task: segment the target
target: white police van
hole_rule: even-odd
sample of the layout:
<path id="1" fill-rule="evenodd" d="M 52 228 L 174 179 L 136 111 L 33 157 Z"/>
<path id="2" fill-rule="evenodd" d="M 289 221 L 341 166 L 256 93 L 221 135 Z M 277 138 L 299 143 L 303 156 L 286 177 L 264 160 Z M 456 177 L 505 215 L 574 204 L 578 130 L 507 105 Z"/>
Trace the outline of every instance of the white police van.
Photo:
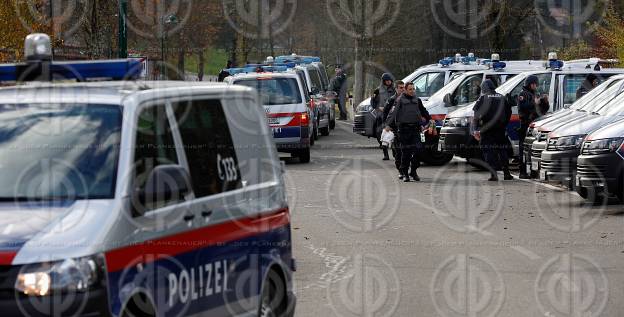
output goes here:
<path id="1" fill-rule="evenodd" d="M 295 300 L 292 287 L 292 273 L 295 267 L 291 249 L 290 217 L 281 166 L 256 92 L 246 87 L 182 82 L 149 82 L 136 80 L 141 70 L 140 60 L 121 60 L 71 63 L 50 61 L 51 49 L 49 36 L 36 34 L 28 37 L 26 43 L 26 64 L 0 65 L 0 80 L 15 82 L 16 86 L 0 88 L 0 183 L 0 304 L 2 316 L 293 316 Z M 126 81 L 86 82 L 96 78 Z"/>
<path id="2" fill-rule="evenodd" d="M 423 102 L 451 81 L 457 74 L 461 74 L 468 71 L 487 70 L 487 66 L 482 63 L 486 60 L 475 58 L 474 54 L 470 53 L 467 57 L 457 53 L 455 57 L 447 57 L 440 60 L 438 64 L 422 66 L 402 80 L 404 83 L 413 83 L 417 89 L 418 95 Z M 379 124 L 381 113 L 371 107 L 371 97 L 361 102 L 355 109 L 355 113 L 353 131 L 356 134 L 367 137 L 380 138 L 383 127 Z"/>
<path id="3" fill-rule="evenodd" d="M 310 163 L 310 151 L 313 128 L 313 117 L 311 105 L 312 101 L 310 95 L 306 92 L 304 84 L 299 75 L 291 71 L 285 66 L 259 66 L 263 72 L 257 72 L 257 67 L 227 70 L 233 75 L 226 78 L 225 82 L 231 85 L 240 85 L 256 89 L 260 95 L 261 103 L 265 107 L 266 118 L 272 130 L 274 140 L 277 146 L 278 151 L 288 153 L 299 158 L 301 163 Z"/>

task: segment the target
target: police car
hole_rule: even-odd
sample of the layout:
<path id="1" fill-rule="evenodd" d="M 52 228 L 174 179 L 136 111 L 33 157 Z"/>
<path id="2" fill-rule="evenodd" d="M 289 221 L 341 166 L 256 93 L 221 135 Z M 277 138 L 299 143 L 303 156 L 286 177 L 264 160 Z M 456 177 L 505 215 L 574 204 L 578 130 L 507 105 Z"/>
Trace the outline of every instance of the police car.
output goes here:
<path id="1" fill-rule="evenodd" d="M 420 68 L 402 80 L 406 83 L 412 82 L 417 89 L 418 95 L 424 102 L 453 79 L 457 75 L 468 71 L 487 70 L 487 66 L 483 64 L 484 59 L 478 59 L 471 53 L 467 56 L 462 56 L 458 54 L 454 57 L 447 57 L 440 60 L 438 64 L 427 65 Z M 355 110 L 355 114 L 353 132 L 362 136 L 380 138 L 382 126 L 378 126 L 378 118 L 381 114 L 371 108 L 371 99 L 369 98 L 359 104 Z"/>
<path id="2" fill-rule="evenodd" d="M 230 69 L 229 73 L 233 75 L 225 79 L 226 83 L 233 85 L 240 85 L 253 88 L 259 92 L 266 114 L 266 118 L 273 132 L 273 138 L 277 146 L 278 151 L 292 154 L 299 159 L 301 163 L 310 163 L 310 148 L 312 144 L 314 124 L 313 119 L 312 100 L 305 88 L 305 84 L 299 75 L 291 71 L 285 66 L 260 66 L 264 71 L 256 73 L 257 67 L 238 69 Z"/>
<path id="3" fill-rule="evenodd" d="M 577 192 L 583 197 L 592 200 L 596 200 L 601 197 L 608 197 L 614 194 L 619 198 L 620 202 L 624 202 L 624 162 L 624 121 L 618 121 L 593 132 L 586 138 L 581 147 L 581 154 L 578 158 L 578 164 L 575 179 L 575 187 Z"/>
<path id="4" fill-rule="evenodd" d="M 291 249 L 290 217 L 282 171 L 265 115 L 254 90 L 240 86 L 178 82 L 149 82 L 137 80 L 141 69 L 141 61 L 127 60 L 84 62 L 51 62 L 50 38 L 42 33 L 28 36 L 25 49 L 28 63 L 0 66 L 0 82 L 15 82 L 16 86 L 0 88 L 0 182 L 0 231 L 0 308 L 3 316 L 277 316 L 293 314 L 295 301 L 292 286 L 292 273 L 295 267 Z M 95 79 L 121 80 L 125 81 L 88 82 Z"/>

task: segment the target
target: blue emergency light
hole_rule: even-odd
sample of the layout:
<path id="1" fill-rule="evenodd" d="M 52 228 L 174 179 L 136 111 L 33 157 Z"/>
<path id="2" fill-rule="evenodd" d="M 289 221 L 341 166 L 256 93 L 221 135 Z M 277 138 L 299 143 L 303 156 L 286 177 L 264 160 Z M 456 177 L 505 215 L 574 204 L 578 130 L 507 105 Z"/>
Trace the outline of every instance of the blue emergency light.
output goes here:
<path id="1" fill-rule="evenodd" d="M 273 60 L 277 63 L 286 63 L 307 64 L 321 62 L 321 57 L 311 56 L 287 55 L 283 55 L 285 56 L 278 56 Z"/>
<path id="2" fill-rule="evenodd" d="M 498 71 L 502 70 L 506 68 L 506 64 L 507 63 L 498 61 L 496 62 L 491 63 L 491 68 L 496 71 Z"/>
<path id="3" fill-rule="evenodd" d="M 553 70 L 561 70 L 564 66 L 564 62 L 560 60 L 549 60 L 549 68 Z"/>
<path id="4" fill-rule="evenodd" d="M 448 67 L 454 63 L 455 62 L 454 58 L 448 57 L 445 58 L 439 61 L 439 64 L 443 67 Z"/>
<path id="5" fill-rule="evenodd" d="M 38 61 L 33 61 L 25 63 L 13 64 L 4 64 L 0 65 L 0 81 L 20 82 L 40 80 L 70 80 L 85 81 L 97 79 L 120 80 L 134 80 L 140 77 L 143 69 L 141 60 L 135 59 L 122 59 L 117 60 L 82 61 L 74 62 Z"/>
<path id="6" fill-rule="evenodd" d="M 225 69 L 225 71 L 231 75 L 231 76 L 239 74 L 248 73 L 256 73 L 258 68 L 262 68 L 263 73 L 264 72 L 284 72 L 288 71 L 289 67 L 285 66 L 276 65 L 272 66 L 264 65 L 254 66 L 254 64 L 249 64 L 242 68 L 235 68 Z"/>

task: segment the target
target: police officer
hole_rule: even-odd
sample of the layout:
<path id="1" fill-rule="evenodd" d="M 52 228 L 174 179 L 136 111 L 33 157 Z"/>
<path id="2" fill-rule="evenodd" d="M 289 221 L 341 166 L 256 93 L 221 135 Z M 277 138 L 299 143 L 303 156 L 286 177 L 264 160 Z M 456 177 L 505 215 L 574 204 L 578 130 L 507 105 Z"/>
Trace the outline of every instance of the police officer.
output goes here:
<path id="1" fill-rule="evenodd" d="M 509 164 L 507 152 L 507 145 L 506 128 L 510 121 L 512 113 L 511 105 L 509 105 L 503 95 L 499 94 L 495 91 L 495 85 L 492 80 L 486 79 L 481 86 L 481 96 L 477 101 L 473 109 L 474 113 L 473 122 L 474 137 L 479 141 L 491 175 L 489 181 L 498 181 L 497 169 L 502 168 L 505 180 L 514 180 L 509 170 Z"/>
<path id="2" fill-rule="evenodd" d="M 335 77 L 331 80 L 330 85 L 331 90 L 336 93 L 337 97 L 337 102 L 339 107 L 340 115 L 338 120 L 347 120 L 347 116 L 346 103 L 348 86 L 347 85 L 347 77 L 342 67 L 338 66 L 335 69 Z"/>
<path id="3" fill-rule="evenodd" d="M 576 98 L 579 99 L 588 93 L 596 87 L 599 83 L 598 77 L 594 74 L 589 74 L 578 89 L 576 93 Z"/>
<path id="4" fill-rule="evenodd" d="M 383 120 L 386 126 L 390 127 L 396 134 L 397 128 L 392 120 L 389 120 L 391 114 L 396 108 L 396 102 L 401 95 L 405 92 L 405 86 L 404 82 L 399 80 L 395 82 L 396 91 L 395 95 L 389 98 L 384 108 L 383 115 Z M 401 159 L 402 151 L 401 153 L 399 138 L 395 136 L 392 147 L 392 151 L 395 161 L 395 165 L 399 173 L 399 177 L 402 181 L 403 175 L 400 168 L 401 166 Z"/>
<path id="5" fill-rule="evenodd" d="M 519 132 L 520 156 L 520 179 L 527 179 L 531 177 L 527 172 L 525 160 L 524 146 L 523 145 L 529 125 L 538 118 L 547 113 L 550 107 L 548 97 L 544 96 L 538 99 L 536 95 L 539 84 L 539 77 L 532 75 L 526 78 L 522 91 L 518 97 L 518 110 L 521 123 Z"/>
<path id="6" fill-rule="evenodd" d="M 431 117 L 416 94 L 416 90 L 413 83 L 409 83 L 405 86 L 406 92 L 399 97 L 396 103 L 396 108 L 392 113 L 388 120 L 392 120 L 397 128 L 398 136 L 402 151 L 400 167 L 404 182 L 410 182 L 410 177 L 415 181 L 421 181 L 417 173 L 417 169 L 420 165 L 418 156 L 423 149 L 423 145 L 421 141 L 421 136 L 422 128 L 431 121 Z M 413 170 L 409 173 L 410 165 Z"/>
<path id="7" fill-rule="evenodd" d="M 219 73 L 218 78 L 218 82 L 223 82 L 225 78 L 227 78 L 231 74 L 226 70 L 232 68 L 234 65 L 235 64 L 231 61 L 227 61 L 226 69 L 224 69 Z"/>

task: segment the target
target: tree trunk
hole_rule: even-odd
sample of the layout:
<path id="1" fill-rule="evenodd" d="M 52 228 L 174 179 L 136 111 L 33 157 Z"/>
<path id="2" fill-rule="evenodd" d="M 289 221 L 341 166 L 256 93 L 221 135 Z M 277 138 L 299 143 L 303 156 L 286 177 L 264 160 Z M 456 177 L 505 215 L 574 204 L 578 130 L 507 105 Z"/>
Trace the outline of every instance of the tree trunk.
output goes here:
<path id="1" fill-rule="evenodd" d="M 178 52 L 178 63 L 177 67 L 178 75 L 180 80 L 185 80 L 185 50 L 180 48 Z"/>
<path id="2" fill-rule="evenodd" d="M 364 100 L 366 80 L 365 76 L 365 72 L 363 59 L 365 54 L 364 55 L 362 51 L 362 47 L 363 41 L 360 39 L 355 39 L 355 55 L 354 60 L 355 60 L 353 69 L 354 71 L 354 83 L 353 87 L 354 105 L 358 105 L 360 103 Z"/>
<path id="3" fill-rule="evenodd" d="M 202 49 L 201 48 L 198 52 L 198 79 L 199 81 L 203 81 L 204 73 L 205 61 L 204 50 Z"/>

